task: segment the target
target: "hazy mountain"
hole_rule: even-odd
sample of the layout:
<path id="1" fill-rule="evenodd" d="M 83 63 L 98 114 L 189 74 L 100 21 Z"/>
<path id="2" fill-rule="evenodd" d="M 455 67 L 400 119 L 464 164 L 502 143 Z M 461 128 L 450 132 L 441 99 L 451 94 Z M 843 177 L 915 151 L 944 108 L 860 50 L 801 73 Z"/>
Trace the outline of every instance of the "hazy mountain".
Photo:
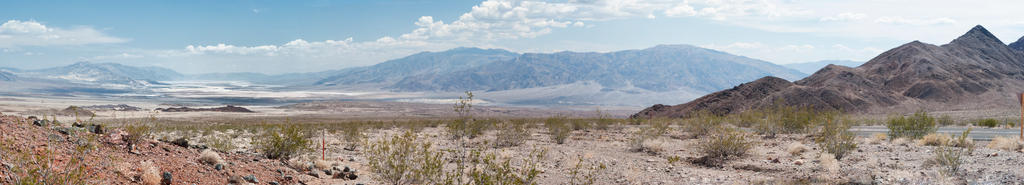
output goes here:
<path id="1" fill-rule="evenodd" d="M 333 70 L 329 71 L 308 73 L 291 73 L 271 75 L 260 73 L 243 72 L 239 73 L 212 73 L 192 75 L 188 75 L 182 79 L 189 80 L 199 80 L 222 81 L 243 81 L 264 84 L 291 86 L 307 86 L 335 74 L 341 70 Z"/>
<path id="2" fill-rule="evenodd" d="M 51 68 L 32 70 L 25 70 L 20 74 L 39 78 L 60 79 L 79 82 L 109 83 L 134 85 L 178 79 L 184 76 L 170 69 L 158 67 L 138 67 L 112 63 L 101 63 L 79 62 L 71 65 Z"/>
<path id="3" fill-rule="evenodd" d="M 824 60 L 820 61 L 800 63 L 784 64 L 785 67 L 797 70 L 803 73 L 808 74 L 812 74 L 830 64 L 832 64 L 850 67 L 856 67 L 861 65 L 865 62 L 860 62 L 848 60 Z"/>
<path id="4" fill-rule="evenodd" d="M 478 67 L 447 73 L 430 73 L 407 76 L 389 88 L 401 91 L 497 91 L 563 85 L 581 82 L 593 82 L 602 86 L 605 91 L 617 89 L 632 89 L 656 92 L 683 90 L 706 93 L 727 88 L 740 83 L 769 75 L 795 79 L 804 75 L 797 71 L 763 61 L 688 45 L 662 45 L 642 50 L 631 50 L 603 53 L 560 52 L 547 54 L 533 53 L 524 54 L 509 60 L 501 60 L 484 64 Z"/>
<path id="5" fill-rule="evenodd" d="M 13 81 L 18 77 L 12 73 L 4 71 L 0 71 L 0 81 Z"/>
<path id="6" fill-rule="evenodd" d="M 519 54 L 499 49 L 461 48 L 456 48 L 450 50 L 439 52 L 422 52 L 405 57 L 388 61 L 371 66 L 345 69 L 337 71 L 325 78 L 316 82 L 315 85 L 329 86 L 340 85 L 375 83 L 382 83 L 386 84 L 393 83 L 409 76 L 436 74 L 445 74 L 457 71 L 469 69 L 493 62 L 512 59 Z"/>
<path id="7" fill-rule="evenodd" d="M 937 46 L 916 41 L 905 44 L 885 52 L 856 68 L 830 65 L 808 77 L 792 83 L 779 79 L 770 77 L 740 85 L 734 88 L 710 94 L 684 104 L 674 106 L 656 105 L 637 113 L 633 117 L 682 117 L 693 111 L 706 109 L 718 114 L 727 114 L 770 105 L 777 101 L 790 105 L 812 106 L 821 109 L 833 109 L 866 113 L 890 113 L 894 111 L 937 110 L 980 110 L 1019 107 L 1016 94 L 1024 91 L 1024 52 L 1012 49 L 979 25 L 948 44 Z"/>

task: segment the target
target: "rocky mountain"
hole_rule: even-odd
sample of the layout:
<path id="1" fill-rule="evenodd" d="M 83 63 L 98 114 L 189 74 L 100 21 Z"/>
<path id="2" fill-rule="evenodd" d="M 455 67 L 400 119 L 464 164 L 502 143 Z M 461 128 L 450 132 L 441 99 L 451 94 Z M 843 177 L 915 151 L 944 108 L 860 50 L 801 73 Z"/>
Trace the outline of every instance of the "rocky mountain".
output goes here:
<path id="1" fill-rule="evenodd" d="M 1019 38 L 1017 41 L 1010 44 L 1008 46 L 1013 49 L 1021 51 L 1024 51 L 1024 37 Z"/>
<path id="2" fill-rule="evenodd" d="M 807 106 L 823 109 L 831 109 L 863 113 L 890 113 L 895 111 L 988 109 L 1020 106 L 1015 94 L 1024 92 L 1024 52 L 1012 49 L 979 25 L 948 44 L 937 46 L 916 41 L 905 44 L 885 52 L 856 68 L 833 65 L 829 65 L 808 77 L 794 82 L 768 77 L 704 96 L 688 103 L 672 106 L 656 105 L 634 114 L 633 117 L 684 117 L 693 111 L 705 109 L 718 114 L 728 114 L 772 105 L 776 102 L 788 105 Z"/>
<path id="3" fill-rule="evenodd" d="M 791 79 L 795 79 L 805 75 L 797 71 L 763 61 L 688 45 L 662 45 L 651 48 L 602 53 L 592 52 L 527 53 L 510 59 L 485 63 L 477 67 L 446 73 L 427 73 L 407 76 L 388 88 L 399 91 L 498 91 L 555 86 L 586 82 L 596 83 L 606 91 L 629 89 L 658 92 L 685 90 L 705 93 L 719 90 L 747 81 L 770 75 Z"/>
<path id="4" fill-rule="evenodd" d="M 345 69 L 337 71 L 327 77 L 315 82 L 315 85 L 326 86 L 374 83 L 390 84 L 411 76 L 433 74 L 444 74 L 474 68 L 486 64 L 499 61 L 512 59 L 519 54 L 499 49 L 461 48 L 456 48 L 450 50 L 439 52 L 422 52 L 405 57 L 388 61 L 371 66 Z"/>
<path id="5" fill-rule="evenodd" d="M 861 65 L 865 62 L 860 62 L 848 60 L 824 60 L 820 61 L 800 63 L 784 64 L 785 67 L 797 70 L 803 73 L 808 74 L 812 74 L 830 64 L 845 66 L 850 67 L 856 67 Z"/>
<path id="6" fill-rule="evenodd" d="M 79 62 L 71 65 L 51 68 L 32 70 L 26 70 L 20 74 L 37 78 L 60 79 L 76 82 L 107 83 L 133 85 L 152 83 L 160 81 L 172 80 L 182 78 L 183 75 L 169 69 L 158 67 L 140 67 L 130 66 L 114 63 L 101 63 Z"/>

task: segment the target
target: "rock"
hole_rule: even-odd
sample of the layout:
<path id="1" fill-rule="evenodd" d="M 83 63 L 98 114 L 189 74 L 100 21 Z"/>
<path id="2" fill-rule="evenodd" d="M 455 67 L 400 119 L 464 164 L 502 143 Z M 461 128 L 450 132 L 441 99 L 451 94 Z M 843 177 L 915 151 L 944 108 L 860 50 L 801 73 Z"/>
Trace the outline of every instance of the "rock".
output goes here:
<path id="1" fill-rule="evenodd" d="M 996 153 L 989 154 L 988 156 L 991 157 L 995 157 L 999 156 L 999 153 L 996 152 Z"/>
<path id="2" fill-rule="evenodd" d="M 796 165 L 801 165 L 805 162 L 802 160 L 795 160 L 794 163 Z"/>
<path id="3" fill-rule="evenodd" d="M 286 175 L 285 177 L 284 175 L 284 180 L 287 181 L 291 181 L 295 178 L 294 177 L 290 175 Z"/>
<path id="4" fill-rule="evenodd" d="M 279 185 L 279 183 L 275 181 L 272 181 L 267 184 L 271 185 Z"/>
<path id="5" fill-rule="evenodd" d="M 359 176 L 354 173 L 349 173 L 347 176 L 348 179 L 351 180 L 356 180 L 358 177 Z"/>
<path id="6" fill-rule="evenodd" d="M 55 130 L 64 135 L 70 135 L 74 133 L 74 129 L 73 131 L 72 128 L 63 127 L 59 127 L 54 129 Z"/>
<path id="7" fill-rule="evenodd" d="M 346 166 L 340 171 L 345 172 L 349 172 L 352 170 L 347 166 Z"/>
<path id="8" fill-rule="evenodd" d="M 64 139 L 63 137 L 56 134 L 51 134 L 47 136 L 50 141 L 60 141 Z"/>
<path id="9" fill-rule="evenodd" d="M 331 176 L 334 174 L 333 171 L 334 170 L 328 169 L 322 171 L 326 174 L 326 175 Z"/>
<path id="10" fill-rule="evenodd" d="M 308 175 L 318 178 L 320 178 L 319 172 L 318 174 L 317 171 L 309 171 L 311 172 L 307 173 Z"/>
<path id="11" fill-rule="evenodd" d="M 34 122 L 33 120 L 33 125 L 40 126 L 47 126 L 51 123 L 47 120 L 35 120 Z"/>
<path id="12" fill-rule="evenodd" d="M 166 185 L 170 185 L 172 180 L 172 174 L 169 172 L 163 172 L 162 177 L 161 184 Z"/>
<path id="13" fill-rule="evenodd" d="M 249 176 L 244 176 L 243 179 L 249 182 L 258 184 L 259 183 L 258 179 L 256 179 L 254 175 L 247 175 Z"/>
<path id="14" fill-rule="evenodd" d="M 171 144 L 182 147 L 189 147 L 189 142 L 183 137 L 181 138 L 175 139 L 175 140 L 171 142 Z"/>
<path id="15" fill-rule="evenodd" d="M 219 163 L 215 165 L 215 169 L 219 171 L 222 170 L 223 170 L 224 166 L 224 165 Z"/>
<path id="16" fill-rule="evenodd" d="M 103 126 L 104 125 L 88 125 L 87 127 L 86 125 L 86 130 L 95 134 L 104 134 L 105 132 Z"/>

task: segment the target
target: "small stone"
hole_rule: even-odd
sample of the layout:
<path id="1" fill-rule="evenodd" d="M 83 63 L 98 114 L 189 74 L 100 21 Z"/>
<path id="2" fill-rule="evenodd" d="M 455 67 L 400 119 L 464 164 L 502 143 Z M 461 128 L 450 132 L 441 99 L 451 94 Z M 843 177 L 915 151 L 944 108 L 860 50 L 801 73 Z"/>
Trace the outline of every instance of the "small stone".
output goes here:
<path id="1" fill-rule="evenodd" d="M 249 182 L 258 184 L 259 183 L 258 179 L 256 179 L 254 175 L 247 175 L 249 176 L 244 176 L 243 179 Z"/>
<path id="2" fill-rule="evenodd" d="M 172 180 L 172 174 L 169 172 L 163 172 L 162 177 L 161 184 L 166 185 L 170 185 Z"/>
<path id="3" fill-rule="evenodd" d="M 215 165 L 215 169 L 219 171 L 222 170 L 223 170 L 224 166 L 224 165 L 219 163 Z"/>
<path id="4" fill-rule="evenodd" d="M 349 172 L 352 170 L 347 166 L 345 166 L 344 169 L 340 170 L 343 172 Z"/>
<path id="5" fill-rule="evenodd" d="M 794 163 L 796 165 L 801 165 L 805 162 L 802 160 L 795 160 Z"/>
<path id="6" fill-rule="evenodd" d="M 272 181 L 267 184 L 271 185 L 279 185 L 279 183 L 275 181 Z"/>
<path id="7" fill-rule="evenodd" d="M 333 175 L 333 170 L 327 169 L 328 170 L 323 170 L 324 173 L 329 176 Z"/>
<path id="8" fill-rule="evenodd" d="M 292 181 L 294 179 L 293 176 L 289 175 L 285 175 L 287 176 L 284 176 L 284 180 L 287 181 Z"/>
<path id="9" fill-rule="evenodd" d="M 81 128 L 86 126 L 83 123 L 79 122 L 75 121 L 77 122 L 73 122 L 72 125 L 73 127 L 77 127 Z"/>
<path id="10" fill-rule="evenodd" d="M 348 179 L 351 180 L 356 180 L 358 177 L 359 176 L 354 173 L 349 173 L 347 176 Z"/>
<path id="11" fill-rule="evenodd" d="M 309 171 L 311 172 L 307 173 L 308 175 L 318 178 L 320 178 L 319 172 L 318 174 L 316 171 Z"/>

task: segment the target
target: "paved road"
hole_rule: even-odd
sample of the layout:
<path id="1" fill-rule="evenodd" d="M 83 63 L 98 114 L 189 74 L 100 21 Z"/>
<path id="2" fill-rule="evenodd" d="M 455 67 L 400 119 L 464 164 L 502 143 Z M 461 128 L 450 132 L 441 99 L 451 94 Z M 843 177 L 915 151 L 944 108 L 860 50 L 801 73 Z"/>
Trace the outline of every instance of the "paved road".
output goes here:
<path id="1" fill-rule="evenodd" d="M 992 128 L 984 128 L 974 127 L 969 135 L 973 140 L 989 141 L 995 137 L 1000 136 L 1016 138 L 1019 137 L 1020 132 L 1019 128 L 1010 129 Z M 875 133 L 887 133 L 888 129 L 884 126 L 855 126 L 850 129 L 850 131 L 855 132 L 858 136 L 869 137 Z M 965 127 L 940 127 L 937 132 L 947 134 L 954 134 L 959 135 L 967 128 Z"/>

